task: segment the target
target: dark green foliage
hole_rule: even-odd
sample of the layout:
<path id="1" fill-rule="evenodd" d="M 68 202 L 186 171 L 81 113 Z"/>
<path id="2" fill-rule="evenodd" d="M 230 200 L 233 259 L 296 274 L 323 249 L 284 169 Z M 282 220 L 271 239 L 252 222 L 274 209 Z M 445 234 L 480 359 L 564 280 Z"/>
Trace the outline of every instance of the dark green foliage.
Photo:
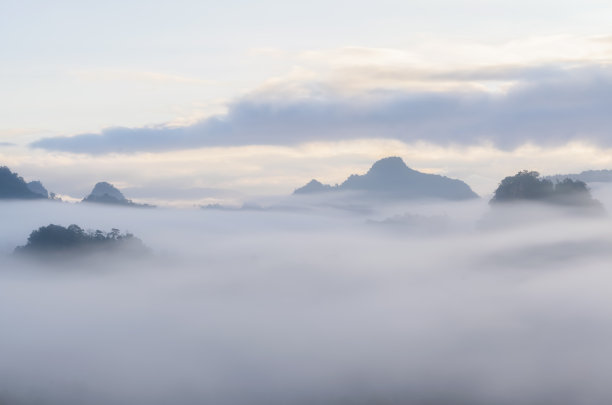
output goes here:
<path id="1" fill-rule="evenodd" d="M 31 191 L 24 179 L 19 176 L 15 173 L 11 172 L 9 168 L 4 166 L 0 166 L 0 199 L 40 199 L 46 197 Z"/>
<path id="2" fill-rule="evenodd" d="M 574 180 L 567 178 L 562 181 L 556 184 L 555 191 L 559 194 L 575 194 L 573 193 L 589 194 L 588 188 L 584 182 L 578 180 Z"/>
<path id="3" fill-rule="evenodd" d="M 32 232 L 28 238 L 27 244 L 16 248 L 14 253 L 21 254 L 54 255 L 67 253 L 74 254 L 105 252 L 107 253 L 121 251 L 132 254 L 136 253 L 141 254 L 147 251 L 141 240 L 128 233 L 123 234 L 117 229 L 113 228 L 111 232 L 105 233 L 100 230 L 90 231 L 86 231 L 74 224 L 67 227 L 58 225 L 50 224 Z"/>
<path id="4" fill-rule="evenodd" d="M 553 183 L 549 180 L 539 179 L 539 172 L 523 170 L 515 175 L 504 178 L 496 190 L 491 203 L 520 200 L 539 200 L 546 199 L 552 196 L 554 189 Z"/>
<path id="5" fill-rule="evenodd" d="M 589 190 L 584 182 L 567 178 L 560 182 L 554 184 L 549 180 L 539 178 L 539 173 L 535 171 L 522 170 L 515 175 L 504 178 L 496 190 L 494 196 L 490 201 L 492 204 L 499 203 L 522 201 L 538 201 L 565 205 L 580 206 L 598 206 L 601 204 L 592 198 Z"/>

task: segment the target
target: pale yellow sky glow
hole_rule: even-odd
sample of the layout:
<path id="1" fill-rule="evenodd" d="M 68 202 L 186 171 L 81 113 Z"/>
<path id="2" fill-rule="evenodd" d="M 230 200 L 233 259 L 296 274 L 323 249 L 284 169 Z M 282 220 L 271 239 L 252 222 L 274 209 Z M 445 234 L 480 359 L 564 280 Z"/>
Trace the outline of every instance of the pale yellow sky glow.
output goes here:
<path id="1" fill-rule="evenodd" d="M 550 148 L 528 145 L 509 151 L 499 150 L 490 145 L 469 146 L 453 145 L 445 147 L 424 142 L 409 144 L 394 140 L 364 139 L 349 141 L 308 143 L 293 147 L 269 146 L 251 146 L 195 149 L 175 152 L 96 156 L 24 151 L 16 147 L 12 153 L 0 152 L 0 160 L 29 180 L 41 180 L 52 192 L 78 199 L 83 198 L 97 181 L 109 181 L 121 188 L 138 188 L 143 196 L 132 199 L 164 205 L 190 206 L 217 202 L 236 204 L 262 196 L 287 195 L 313 178 L 329 184 L 340 183 L 351 174 L 364 174 L 375 160 L 388 156 L 401 156 L 410 168 L 464 180 L 481 196 L 490 195 L 502 178 L 523 169 L 536 170 L 546 175 L 612 167 L 612 150 L 575 142 L 560 147 Z M 190 190 L 189 198 L 180 198 L 184 190 Z M 201 196 L 192 189 L 202 188 Z M 225 191 L 237 191 L 228 195 Z"/>
<path id="2" fill-rule="evenodd" d="M 557 126 L 540 136 L 544 124 L 520 109 L 524 100 L 514 101 L 520 122 L 533 121 L 524 133 L 512 133 L 514 122 L 493 106 L 489 112 L 492 122 L 468 122 L 466 131 L 453 127 L 454 121 L 441 129 L 427 120 L 405 130 L 398 122 L 413 108 L 415 119 L 444 107 L 444 103 L 428 107 L 400 105 L 393 114 L 367 109 L 391 94 L 463 94 L 483 96 L 483 104 L 548 78 L 551 72 L 569 76 L 578 71 L 574 90 L 581 91 L 581 80 L 606 76 L 612 65 L 612 43 L 609 28 L 612 7 L 608 2 L 542 1 L 429 1 L 367 3 L 356 1 L 348 8 L 342 3 L 315 1 L 300 5 L 274 4 L 275 14 L 245 3 L 217 5 L 210 10 L 198 2 L 187 1 L 180 7 L 163 3 L 134 5 L 117 17 L 117 4 L 104 2 L 95 13 L 75 2 L 50 8 L 41 2 L 39 14 L 17 3 L 0 16 L 0 45 L 8 38 L 0 83 L 4 95 L 0 100 L 0 161 L 27 179 L 40 179 L 51 191 L 78 199 L 85 195 L 95 182 L 104 180 L 141 193 L 133 198 L 162 203 L 244 199 L 256 195 L 285 195 L 313 178 L 332 184 L 343 181 L 350 173 L 363 173 L 377 158 L 399 155 L 413 168 L 463 179 L 482 195 L 491 193 L 501 178 L 522 169 L 534 169 L 546 174 L 612 167 L 611 151 L 602 133 L 605 122 L 587 110 L 576 121 L 581 132 L 554 142 Z M 93 151 L 94 156 L 54 151 L 71 149 L 32 149 L 28 145 L 43 138 L 101 133 L 105 128 L 187 128 L 212 116 L 226 124 L 222 136 L 238 135 L 239 141 L 192 142 L 196 137 L 206 138 L 197 126 L 185 143 L 165 144 L 175 134 L 146 134 L 122 148 Z M 292 111 L 294 100 L 337 106 L 339 111 L 319 115 L 330 121 L 306 130 L 303 138 L 299 138 L 301 111 Z M 347 108 L 359 117 L 371 113 L 375 124 L 364 118 L 363 133 L 338 119 Z M 258 103 L 263 103 L 273 122 L 258 121 Z M 232 122 L 231 109 L 245 101 L 254 103 L 237 112 L 238 122 Z M 96 27 L 109 21 L 114 27 L 102 36 Z M 287 117 L 274 115 L 276 109 L 289 105 Z M 499 125 L 511 130 L 487 137 Z M 608 105 L 604 90 L 597 105 Z M 461 126 L 464 111 L 459 108 L 456 121 Z M 279 132 L 266 138 L 268 125 Z M 264 128 L 249 132 L 252 121 Z M 183 199 L 176 190 L 193 190 Z M 478 116 L 480 104 L 466 115 Z M 79 20 L 78 36 L 71 24 Z M 108 138 L 121 145 L 124 139 Z M 472 127 L 483 132 L 471 135 Z"/>

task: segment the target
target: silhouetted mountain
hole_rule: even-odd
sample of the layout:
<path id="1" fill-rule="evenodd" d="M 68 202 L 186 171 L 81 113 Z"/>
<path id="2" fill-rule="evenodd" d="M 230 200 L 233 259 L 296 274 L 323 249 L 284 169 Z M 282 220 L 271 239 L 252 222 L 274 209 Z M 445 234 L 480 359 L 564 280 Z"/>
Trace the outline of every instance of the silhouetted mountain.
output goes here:
<path id="1" fill-rule="evenodd" d="M 119 203 L 123 203 L 128 201 L 122 193 L 115 187 L 111 184 L 107 182 L 98 182 L 94 187 L 91 193 L 87 198 L 103 198 L 115 200 Z"/>
<path id="2" fill-rule="evenodd" d="M 539 177 L 539 172 L 523 170 L 515 175 L 504 178 L 496 190 L 490 203 L 494 205 L 512 202 L 528 201 L 550 203 L 558 205 L 589 208 L 595 211 L 604 211 L 600 202 L 592 197 L 588 188 L 584 182 L 577 180 L 566 178 L 559 182 L 555 183 L 548 179 Z"/>
<path id="3" fill-rule="evenodd" d="M 142 241 L 129 233 L 121 234 L 118 229 L 112 229 L 111 232 L 105 233 L 99 230 L 93 231 L 86 231 L 74 224 L 67 227 L 51 224 L 31 232 L 26 245 L 15 248 L 15 254 L 43 257 L 67 258 L 96 253 L 119 253 L 131 255 L 141 255 L 148 252 Z"/>
<path id="4" fill-rule="evenodd" d="M 137 204 L 126 198 L 118 189 L 108 182 L 99 182 L 94 187 L 91 193 L 83 199 L 83 202 L 89 202 L 106 204 L 131 206 L 138 207 L 153 207 L 152 205 L 146 204 Z"/>
<path id="5" fill-rule="evenodd" d="M 47 190 L 42 184 L 40 181 L 32 181 L 27 183 L 29 190 L 44 197 L 45 198 L 49 198 L 49 194 Z"/>
<path id="6" fill-rule="evenodd" d="M 612 170 L 588 170 L 582 172 L 578 174 L 554 175 L 550 176 L 546 176 L 545 179 L 550 180 L 554 182 L 558 182 L 568 178 L 572 180 L 586 182 L 584 183 L 595 182 L 612 182 Z"/>
<path id="7" fill-rule="evenodd" d="M 368 195 L 389 198 L 409 199 L 420 198 L 437 198 L 454 200 L 469 199 L 478 197 L 467 184 L 462 181 L 438 175 L 424 173 L 411 169 L 398 157 L 387 157 L 376 162 L 365 175 L 351 175 L 341 184 L 337 186 L 325 185 L 314 179 L 306 185 L 295 190 L 293 194 L 312 194 L 333 191 L 357 191 Z"/>
<path id="8" fill-rule="evenodd" d="M 46 196 L 40 194 L 32 191 L 24 180 L 15 173 L 11 172 L 9 168 L 1 165 L 0 170 L 0 199 L 39 199 L 46 198 Z"/>
<path id="9" fill-rule="evenodd" d="M 308 183 L 304 186 L 295 190 L 293 194 L 306 194 L 317 193 L 321 192 L 330 191 L 334 189 L 332 186 L 323 184 L 317 180 L 313 179 Z"/>

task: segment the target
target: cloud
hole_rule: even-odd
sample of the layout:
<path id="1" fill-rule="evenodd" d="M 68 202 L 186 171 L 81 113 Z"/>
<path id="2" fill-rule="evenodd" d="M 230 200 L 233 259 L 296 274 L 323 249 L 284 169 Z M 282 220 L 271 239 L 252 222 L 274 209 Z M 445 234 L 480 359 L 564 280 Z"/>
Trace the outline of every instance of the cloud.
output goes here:
<path id="1" fill-rule="evenodd" d="M 512 149 L 527 143 L 546 145 L 560 145 L 577 139 L 607 146 L 612 144 L 608 129 L 612 127 L 612 117 L 608 112 L 612 99 L 612 70 L 604 65 L 572 68 L 536 67 L 530 69 L 498 66 L 487 69 L 451 72 L 433 72 L 428 79 L 464 83 L 463 87 L 435 90 L 392 89 L 396 86 L 374 83 L 374 88 L 353 93 L 338 91 L 331 83 L 311 81 L 287 84 L 280 82 L 248 95 L 230 104 L 226 114 L 211 117 L 190 126 L 181 127 L 162 125 L 137 128 L 113 127 L 96 134 L 90 133 L 67 137 L 42 138 L 30 145 L 35 148 L 86 154 L 131 153 L 142 151 L 162 151 L 214 146 L 257 145 L 292 145 L 313 141 L 330 141 L 365 138 L 397 139 L 405 142 L 424 141 L 445 145 L 452 144 L 472 145 L 487 142 L 504 149 Z M 357 78 L 380 77 L 382 82 L 395 74 L 394 81 L 408 80 L 397 72 L 366 70 L 350 77 L 350 82 L 358 82 Z M 498 93 L 482 90 L 489 84 L 498 82 L 515 83 L 506 93 Z M 478 79 L 481 89 L 464 84 Z"/>
<path id="2" fill-rule="evenodd" d="M 612 389 L 607 379 L 612 367 L 606 355 L 612 347 L 612 303 L 609 266 L 612 238 L 610 219 L 560 218 L 543 208 L 523 207 L 528 213 L 548 220 L 515 222 L 510 228 L 475 229 L 476 222 L 490 211 L 485 200 L 465 203 L 406 204 L 376 216 L 340 215 L 332 210 L 285 212 L 174 210 L 139 210 L 68 204 L 3 202 L 1 206 L 6 218 L 0 238 L 0 256 L 5 264 L 0 271 L 2 338 L 0 346 L 0 402 L 10 404 L 123 404 L 138 405 L 215 403 L 221 405 L 332 404 L 604 404 L 612 401 Z M 30 231 L 50 222 L 66 226 L 74 222 L 87 229 L 131 231 L 154 251 L 154 260 L 135 263 L 114 258 L 94 259 L 61 269 L 48 263 L 26 264 L 14 262 L 7 256 L 15 246 L 24 244 Z M 367 224 L 367 219 L 407 213 L 422 219 L 406 231 Z M 441 230 L 436 218 L 443 214 L 449 224 Z M 610 188 L 603 202 L 610 208 Z"/>

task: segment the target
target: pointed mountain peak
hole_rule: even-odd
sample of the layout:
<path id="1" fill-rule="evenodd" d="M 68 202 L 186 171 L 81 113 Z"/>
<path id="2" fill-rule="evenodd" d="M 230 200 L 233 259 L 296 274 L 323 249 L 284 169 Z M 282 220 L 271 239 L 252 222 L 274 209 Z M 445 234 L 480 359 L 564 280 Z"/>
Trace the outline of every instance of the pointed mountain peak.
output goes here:
<path id="1" fill-rule="evenodd" d="M 97 203 L 121 205 L 135 207 L 140 207 L 151 208 L 155 205 L 134 203 L 134 202 L 126 198 L 121 191 L 111 184 L 107 182 L 99 182 L 94 187 L 91 193 L 87 197 L 83 199 L 83 202 L 90 202 Z"/>
<path id="2" fill-rule="evenodd" d="M 388 157 L 376 161 L 364 176 L 382 178 L 380 177 L 388 178 L 392 178 L 400 176 L 404 176 L 413 173 L 418 173 L 414 170 L 409 168 L 400 157 Z"/>
<path id="3" fill-rule="evenodd" d="M 392 157 L 387 157 L 379 160 L 374 163 L 368 172 L 375 172 L 380 171 L 384 172 L 404 170 L 408 168 L 408 167 L 400 157 Z"/>
<path id="4" fill-rule="evenodd" d="M 103 197 L 106 195 L 115 199 L 119 201 L 125 201 L 127 200 L 120 190 L 111 184 L 107 182 L 98 182 L 94 187 L 90 195 L 94 197 Z"/>
<path id="5" fill-rule="evenodd" d="M 315 179 L 313 179 L 304 186 L 295 190 L 293 194 L 305 194 L 322 192 L 331 190 L 332 188 L 331 186 L 323 184 Z"/>

